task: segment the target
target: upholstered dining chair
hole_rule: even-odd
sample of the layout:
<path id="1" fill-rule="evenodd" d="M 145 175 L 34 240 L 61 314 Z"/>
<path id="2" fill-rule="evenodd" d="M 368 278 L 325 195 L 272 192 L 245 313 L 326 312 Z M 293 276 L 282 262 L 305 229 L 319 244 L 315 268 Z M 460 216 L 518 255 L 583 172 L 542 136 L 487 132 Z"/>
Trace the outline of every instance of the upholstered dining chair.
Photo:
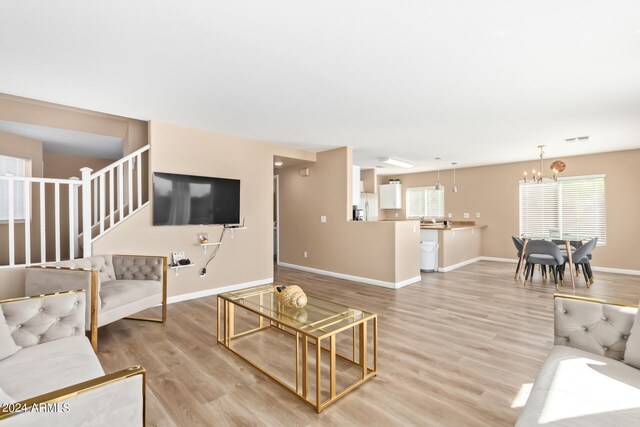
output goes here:
<path id="1" fill-rule="evenodd" d="M 529 240 L 526 245 L 524 258 L 526 263 L 525 266 L 525 283 L 527 279 L 532 280 L 535 265 L 540 265 L 543 273 L 546 274 L 546 267 L 548 267 L 550 272 L 553 273 L 556 290 L 558 290 L 558 278 L 563 281 L 563 272 L 561 267 L 565 264 L 565 259 L 557 245 L 549 241 L 541 240 Z"/>
<path id="2" fill-rule="evenodd" d="M 572 260 L 577 269 L 579 265 L 582 269 L 582 272 L 585 279 L 586 285 L 588 287 L 593 284 L 594 280 L 590 262 L 592 258 L 592 254 L 597 245 L 598 238 L 596 237 L 585 243 L 573 252 L 572 253 Z M 565 261 L 562 270 L 564 271 L 565 266 L 568 261 L 568 255 L 563 254 Z"/>
<path id="3" fill-rule="evenodd" d="M 522 259 L 522 251 L 524 244 L 523 239 L 517 236 L 512 236 L 512 240 L 516 249 L 517 253 L 517 257 L 518 261 L 515 273 L 517 274 L 520 270 Z"/>
<path id="4" fill-rule="evenodd" d="M 86 292 L 88 303 L 86 309 L 86 330 L 90 332 L 90 340 L 95 352 L 98 347 L 98 328 L 124 318 L 165 323 L 166 319 L 167 295 L 167 258 L 163 256 L 121 255 L 100 255 L 91 257 L 60 262 L 52 265 L 34 266 L 26 269 L 25 289 L 27 296 L 82 289 Z M 161 318 L 133 317 L 134 314 L 159 305 L 162 307 Z"/>

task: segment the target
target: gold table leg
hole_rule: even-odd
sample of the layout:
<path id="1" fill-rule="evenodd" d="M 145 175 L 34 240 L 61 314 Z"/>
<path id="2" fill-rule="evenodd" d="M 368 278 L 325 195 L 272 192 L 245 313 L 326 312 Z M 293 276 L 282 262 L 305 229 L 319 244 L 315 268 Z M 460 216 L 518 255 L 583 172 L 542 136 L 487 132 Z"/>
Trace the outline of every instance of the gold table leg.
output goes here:
<path id="1" fill-rule="evenodd" d="M 377 372 L 377 358 L 378 344 L 377 346 L 378 338 L 378 327 L 377 316 L 373 318 L 373 359 L 374 357 L 373 364 L 374 362 L 373 367 L 374 372 Z"/>
<path id="2" fill-rule="evenodd" d="M 336 392 L 336 339 L 335 335 L 331 335 L 330 338 L 330 397 L 331 399 L 335 398 Z"/>
<path id="3" fill-rule="evenodd" d="M 299 358 L 300 346 L 299 344 L 300 336 L 299 332 L 296 332 L 295 337 L 296 342 L 295 347 L 295 384 L 296 394 L 299 394 Z"/>
<path id="4" fill-rule="evenodd" d="M 221 342 L 221 336 L 220 338 L 221 332 L 221 315 L 222 303 L 221 305 L 222 299 L 219 297 L 217 297 L 217 323 L 216 340 L 218 343 Z"/>
<path id="5" fill-rule="evenodd" d="M 307 336 L 302 336 L 302 363 L 303 367 L 302 376 L 302 385 L 303 397 L 308 400 L 308 340 Z"/>
<path id="6" fill-rule="evenodd" d="M 316 411 L 319 413 L 321 410 L 321 349 L 322 351 L 321 343 L 321 339 L 318 338 L 316 341 Z"/>
<path id="7" fill-rule="evenodd" d="M 366 377 L 368 372 L 367 371 L 367 325 L 366 321 L 359 324 L 359 363 L 362 368 L 362 378 Z"/>

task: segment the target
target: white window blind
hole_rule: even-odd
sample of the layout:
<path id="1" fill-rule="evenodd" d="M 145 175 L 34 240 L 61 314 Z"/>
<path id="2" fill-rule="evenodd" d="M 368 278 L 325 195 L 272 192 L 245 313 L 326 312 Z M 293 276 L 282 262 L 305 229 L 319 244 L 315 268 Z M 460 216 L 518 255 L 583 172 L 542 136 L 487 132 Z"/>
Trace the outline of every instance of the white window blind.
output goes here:
<path id="1" fill-rule="evenodd" d="M 13 157 L 0 155 L 0 176 L 25 176 L 26 166 L 26 160 Z M 24 209 L 24 183 L 20 182 L 14 181 L 13 191 L 14 209 L 14 220 L 25 220 Z M 5 221 L 9 220 L 8 201 L 8 197 L 9 185 L 8 181 L 1 180 L 0 183 L 0 220 Z"/>
<path id="2" fill-rule="evenodd" d="M 552 237 L 556 235 L 568 234 L 598 237 L 598 245 L 606 245 L 606 213 L 605 176 L 591 176 L 587 177 L 575 177 L 561 178 L 556 182 L 544 183 L 520 182 L 520 234 L 548 234 Z"/>
<path id="3" fill-rule="evenodd" d="M 438 190 L 433 187 L 424 187 L 408 188 L 406 193 L 407 213 L 407 217 L 411 218 L 426 217 L 444 217 L 444 189 Z"/>

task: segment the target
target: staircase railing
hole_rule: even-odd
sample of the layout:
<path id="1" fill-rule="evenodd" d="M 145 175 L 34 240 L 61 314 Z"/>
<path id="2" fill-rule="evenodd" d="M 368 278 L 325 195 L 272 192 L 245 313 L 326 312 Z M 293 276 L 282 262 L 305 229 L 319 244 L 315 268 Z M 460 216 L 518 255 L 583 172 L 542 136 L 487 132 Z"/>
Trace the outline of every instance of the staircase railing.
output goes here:
<path id="1" fill-rule="evenodd" d="M 37 264 L 91 256 L 92 244 L 95 240 L 148 203 L 143 198 L 143 168 L 142 155 L 150 149 L 148 144 L 95 173 L 87 167 L 81 169 L 81 178 L 60 179 L 10 176 L 0 176 L 0 184 L 7 187 L 6 202 L 6 212 L 0 205 L 0 221 L 6 221 L 6 232 L 8 239 L 8 251 L 5 255 L 0 249 L 0 268 Z M 68 242 L 63 241 L 61 231 L 63 227 L 68 228 Z M 47 253 L 48 244 L 52 239 L 55 255 Z M 34 239 L 40 246 L 39 256 L 32 246 Z M 53 188 L 53 205 L 46 195 Z M 53 230 L 47 230 L 47 218 L 51 224 L 53 216 Z M 16 238 L 16 229 L 23 235 Z M 22 198 L 15 197 L 21 191 Z M 0 235 L 4 231 L 0 223 Z"/>

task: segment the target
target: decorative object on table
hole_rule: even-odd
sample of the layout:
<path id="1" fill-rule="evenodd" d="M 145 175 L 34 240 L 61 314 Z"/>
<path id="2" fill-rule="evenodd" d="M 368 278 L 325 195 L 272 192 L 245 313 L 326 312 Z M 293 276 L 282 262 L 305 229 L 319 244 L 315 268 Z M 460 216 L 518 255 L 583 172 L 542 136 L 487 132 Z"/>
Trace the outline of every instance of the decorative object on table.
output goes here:
<path id="1" fill-rule="evenodd" d="M 198 237 L 200 244 L 205 244 L 209 243 L 208 238 L 208 233 L 202 233 L 198 235 Z"/>
<path id="2" fill-rule="evenodd" d="M 295 285 L 274 285 L 276 296 L 279 302 L 285 306 L 293 308 L 300 308 L 304 307 L 307 303 L 307 297 L 303 290 L 299 286 Z"/>
<path id="3" fill-rule="evenodd" d="M 173 251 L 172 254 L 173 265 L 178 265 L 180 260 L 184 259 L 186 258 L 185 253 L 184 251 Z"/>
<path id="4" fill-rule="evenodd" d="M 532 178 L 533 182 L 538 183 L 547 182 L 551 180 L 555 182 L 557 181 L 558 174 L 564 171 L 566 167 L 565 163 L 563 161 L 559 160 L 553 162 L 550 167 L 553 173 L 553 177 L 549 178 L 542 175 L 544 159 L 544 147 L 547 145 L 539 145 L 540 153 L 539 157 L 540 159 L 540 168 L 537 172 L 534 168 L 532 171 Z M 528 179 L 527 171 L 524 171 L 523 181 L 526 183 Z"/>
<path id="5" fill-rule="evenodd" d="M 389 179 L 389 184 L 401 184 L 401 180 L 399 179 L 395 178 L 393 179 Z"/>

